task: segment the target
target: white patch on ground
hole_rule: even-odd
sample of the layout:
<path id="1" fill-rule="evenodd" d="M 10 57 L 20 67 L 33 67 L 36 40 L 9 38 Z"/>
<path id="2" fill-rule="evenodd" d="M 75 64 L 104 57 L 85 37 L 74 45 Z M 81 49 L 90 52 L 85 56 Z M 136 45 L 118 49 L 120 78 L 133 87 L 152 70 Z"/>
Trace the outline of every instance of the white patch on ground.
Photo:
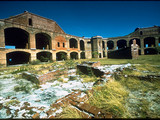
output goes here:
<path id="1" fill-rule="evenodd" d="M 41 88 L 34 90 L 35 89 L 31 89 L 30 93 L 26 93 L 22 91 L 18 92 L 14 91 L 14 87 L 18 85 L 20 86 L 23 82 L 23 85 L 28 84 L 31 86 L 34 84 L 24 79 L 20 79 L 18 80 L 14 78 L 12 74 L 7 75 L 1 75 L 0 78 L 0 103 L 4 103 L 2 104 L 5 105 L 5 103 L 11 100 L 11 98 L 16 97 L 17 100 L 20 101 L 20 104 L 16 106 L 10 106 L 10 107 L 12 114 L 14 114 L 15 110 L 19 110 L 18 115 L 17 117 L 15 116 L 12 118 L 25 118 L 22 116 L 25 112 L 27 118 L 31 118 L 32 115 L 26 113 L 30 111 L 23 110 L 25 109 L 21 110 L 19 109 L 24 106 L 24 104 L 22 103 L 26 102 L 30 103 L 30 107 L 37 107 L 32 109 L 32 110 L 39 113 L 40 114 L 40 118 L 46 118 L 47 116 L 45 112 L 48 110 L 49 110 L 51 104 L 55 102 L 56 100 L 65 96 L 72 92 L 73 92 L 72 89 L 83 90 L 92 89 L 94 82 L 82 83 L 82 79 L 79 78 L 79 75 L 76 75 L 76 69 L 71 69 L 70 71 L 69 69 L 68 75 L 74 78 L 75 78 L 75 80 L 69 81 L 69 79 L 67 78 L 63 78 L 64 80 L 69 82 L 64 83 L 57 81 L 55 81 L 51 83 L 47 82 L 46 84 L 41 85 L 40 84 Z M 111 71 L 109 72 L 113 73 L 117 68 L 122 69 L 131 65 L 132 64 L 127 64 L 123 65 L 109 65 L 97 67 L 100 69 L 105 72 Z M 9 118 L 13 115 L 8 116 L 7 116 L 5 107 L 0 110 L 0 118 Z M 57 110 L 54 114 L 63 112 L 61 107 L 59 110 Z M 42 107 L 43 107 L 45 107 L 44 108 L 43 112 L 37 109 Z M 84 97 L 85 94 L 84 93 L 79 96 L 80 97 Z M 110 75 L 112 74 L 108 75 L 106 76 L 108 77 L 112 76 Z M 8 77 L 4 79 L 3 80 L 4 77 Z M 7 97 L 10 96 L 10 98 Z"/>

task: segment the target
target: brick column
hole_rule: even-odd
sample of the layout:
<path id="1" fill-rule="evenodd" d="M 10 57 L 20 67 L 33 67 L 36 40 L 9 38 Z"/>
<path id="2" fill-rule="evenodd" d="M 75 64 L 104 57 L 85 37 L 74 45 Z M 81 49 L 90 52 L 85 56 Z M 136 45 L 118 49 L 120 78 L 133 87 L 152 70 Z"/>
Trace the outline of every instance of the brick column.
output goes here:
<path id="1" fill-rule="evenodd" d="M 52 52 L 52 60 L 56 60 L 56 52 Z"/>
<path id="2" fill-rule="evenodd" d="M 80 52 L 78 52 L 78 59 L 81 59 L 80 54 Z"/>
<path id="3" fill-rule="evenodd" d="M 6 55 L 6 51 L 5 53 L 4 49 L 0 49 L 0 64 L 1 64 L 5 66 L 7 65 Z"/>
<path id="4" fill-rule="evenodd" d="M 78 50 L 80 50 L 80 42 L 81 41 L 77 40 Z"/>
<path id="5" fill-rule="evenodd" d="M 30 42 L 29 46 L 30 44 L 30 49 L 36 49 L 36 45 L 35 34 L 34 33 L 30 33 L 30 37 L 29 44 Z"/>
<path id="6" fill-rule="evenodd" d="M 70 49 L 69 40 L 71 38 L 66 38 L 66 45 L 67 49 Z"/>
<path id="7" fill-rule="evenodd" d="M 129 41 L 131 41 L 127 39 L 126 43 L 127 41 L 126 45 L 127 43 L 127 47 L 129 47 Z"/>
<path id="8" fill-rule="evenodd" d="M 55 41 L 55 37 L 52 33 L 51 36 L 51 49 L 54 50 L 55 50 L 55 43 L 56 45 Z"/>
<path id="9" fill-rule="evenodd" d="M 0 27 L 0 48 L 5 48 L 5 40 L 4 29 Z"/>
<path id="10" fill-rule="evenodd" d="M 70 59 L 70 52 L 67 52 L 67 59 Z"/>
<path id="11" fill-rule="evenodd" d="M 159 38 L 157 37 L 155 37 L 155 47 L 160 47 L 158 46 L 159 42 Z"/>
<path id="12" fill-rule="evenodd" d="M 101 58 L 103 58 L 103 47 L 102 40 L 100 41 L 101 43 L 100 50 L 101 48 L 100 52 L 101 50 Z"/>
<path id="13" fill-rule="evenodd" d="M 107 41 L 105 41 L 105 54 L 106 58 L 108 58 L 108 54 L 107 51 L 108 53 L 107 46 Z"/>
<path id="14" fill-rule="evenodd" d="M 112 41 L 114 42 L 114 50 L 116 50 L 117 46 L 117 40 Z"/>
<path id="15" fill-rule="evenodd" d="M 37 59 L 36 52 L 34 50 L 31 54 L 30 62 L 31 61 L 32 61 Z"/>
<path id="16" fill-rule="evenodd" d="M 144 55 L 144 38 L 140 38 L 141 46 L 141 55 Z"/>

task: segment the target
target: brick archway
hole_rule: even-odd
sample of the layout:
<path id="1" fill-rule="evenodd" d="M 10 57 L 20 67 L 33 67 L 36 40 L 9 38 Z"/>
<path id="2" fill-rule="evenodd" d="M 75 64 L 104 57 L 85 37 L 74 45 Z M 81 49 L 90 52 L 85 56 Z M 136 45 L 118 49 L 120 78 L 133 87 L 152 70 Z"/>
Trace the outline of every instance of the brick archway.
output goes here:
<path id="1" fill-rule="evenodd" d="M 10 52 L 6 54 L 7 61 L 7 65 L 12 65 L 21 64 L 25 64 L 29 62 L 31 54 L 30 56 L 30 53 L 22 51 L 13 51 L 15 52 Z"/>
<path id="2" fill-rule="evenodd" d="M 29 47 L 29 33 L 26 31 L 20 28 L 13 27 L 9 27 L 9 28 L 4 29 L 5 39 L 5 44 L 6 48 L 19 49 L 28 49 Z"/>

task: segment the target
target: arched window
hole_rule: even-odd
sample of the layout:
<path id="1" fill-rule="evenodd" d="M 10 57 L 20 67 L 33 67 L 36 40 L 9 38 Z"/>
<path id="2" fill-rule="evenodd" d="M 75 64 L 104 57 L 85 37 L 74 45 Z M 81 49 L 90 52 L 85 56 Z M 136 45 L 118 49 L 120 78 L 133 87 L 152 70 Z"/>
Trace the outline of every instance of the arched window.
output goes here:
<path id="1" fill-rule="evenodd" d="M 143 35 L 143 33 L 144 32 L 140 31 L 140 35 Z"/>
<path id="2" fill-rule="evenodd" d="M 29 25 L 32 26 L 33 24 L 32 25 L 32 20 L 33 19 L 29 18 Z"/>
<path id="3" fill-rule="evenodd" d="M 65 43 L 63 43 L 63 47 L 65 47 Z"/>

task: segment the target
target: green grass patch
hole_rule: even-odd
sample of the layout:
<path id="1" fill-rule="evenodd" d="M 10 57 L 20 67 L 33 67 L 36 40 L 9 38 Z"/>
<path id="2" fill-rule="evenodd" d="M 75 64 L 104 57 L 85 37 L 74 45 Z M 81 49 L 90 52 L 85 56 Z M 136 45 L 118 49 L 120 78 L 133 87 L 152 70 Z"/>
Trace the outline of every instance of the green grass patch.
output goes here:
<path id="1" fill-rule="evenodd" d="M 59 118 L 73 118 L 71 119 L 76 118 L 82 118 L 82 114 L 77 110 L 76 109 L 71 107 L 72 106 L 68 106 L 64 108 L 62 113 L 60 114 Z"/>
<path id="2" fill-rule="evenodd" d="M 158 110 L 159 106 L 159 95 L 158 95 L 160 88 L 159 83 L 160 85 L 160 81 L 158 80 L 152 81 L 152 82 L 144 80 L 141 80 L 137 78 L 128 77 L 124 77 L 122 76 L 118 78 L 117 77 L 118 82 L 123 86 L 124 86 L 124 88 L 128 90 L 130 94 L 127 98 L 126 106 L 128 106 L 128 109 L 133 118 L 160 118 L 160 114 Z"/>
<path id="3" fill-rule="evenodd" d="M 80 76 L 83 80 L 81 81 L 86 83 L 89 82 L 94 82 L 98 80 L 99 79 L 101 79 L 93 76 L 84 75 L 80 75 Z"/>
<path id="4" fill-rule="evenodd" d="M 160 75 L 160 74 L 159 70 L 160 72 L 160 66 L 152 65 L 148 64 L 144 64 L 142 65 L 132 65 L 131 67 L 127 68 L 124 69 L 122 73 L 125 75 L 129 75 L 140 76 L 155 75 Z"/>
<path id="5" fill-rule="evenodd" d="M 108 83 L 103 86 L 97 86 L 92 89 L 95 91 L 93 94 L 89 94 L 89 102 L 90 104 L 99 108 L 105 109 L 107 112 L 111 112 L 114 116 L 114 117 L 121 118 L 126 118 L 131 117 L 125 106 L 126 99 L 128 95 L 128 93 L 122 85 L 118 82 L 113 80 L 113 81 L 108 82 Z"/>
<path id="6" fill-rule="evenodd" d="M 100 61 L 101 63 L 101 65 L 105 65 L 118 64 L 125 64 L 129 63 L 134 64 L 149 64 L 156 65 L 160 65 L 160 55 L 141 55 L 137 58 L 139 59 L 116 59 L 102 58 L 94 58 L 90 59 L 76 60 L 76 62 L 80 63 L 84 61 L 90 61 L 95 62 Z"/>

